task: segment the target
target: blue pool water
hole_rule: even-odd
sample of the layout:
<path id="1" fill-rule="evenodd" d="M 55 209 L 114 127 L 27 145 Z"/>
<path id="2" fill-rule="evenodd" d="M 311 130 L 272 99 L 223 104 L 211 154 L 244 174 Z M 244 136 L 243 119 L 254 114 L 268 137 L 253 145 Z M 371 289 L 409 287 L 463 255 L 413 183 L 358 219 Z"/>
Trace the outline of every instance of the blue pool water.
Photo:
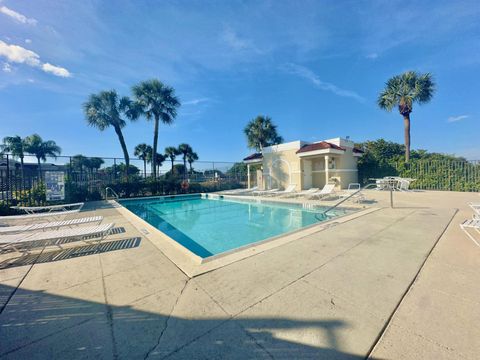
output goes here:
<path id="1" fill-rule="evenodd" d="M 218 254 L 249 244 L 290 232 L 319 222 L 327 219 L 321 213 L 324 209 L 306 210 L 299 204 L 260 203 L 251 201 L 203 197 L 199 195 L 189 196 L 136 199 L 120 201 L 123 206 L 194 253 L 203 258 Z M 337 210 L 333 216 L 343 214 L 346 210 Z"/>

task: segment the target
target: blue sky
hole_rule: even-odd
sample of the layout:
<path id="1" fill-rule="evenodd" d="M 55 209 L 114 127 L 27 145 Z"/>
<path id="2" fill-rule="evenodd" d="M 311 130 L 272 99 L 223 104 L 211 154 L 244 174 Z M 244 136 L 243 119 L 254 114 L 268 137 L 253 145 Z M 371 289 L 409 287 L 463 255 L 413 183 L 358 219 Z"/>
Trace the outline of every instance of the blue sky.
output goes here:
<path id="1" fill-rule="evenodd" d="M 191 144 L 202 160 L 237 161 L 249 153 L 242 130 L 249 120 L 259 114 L 271 115 L 284 139 L 314 141 L 346 135 L 357 141 L 381 138 L 403 143 L 403 121 L 398 112 L 386 113 L 376 106 L 376 97 L 388 78 L 407 70 L 433 73 L 439 88 L 430 104 L 415 107 L 412 116 L 412 147 L 457 154 L 480 160 L 479 122 L 480 44 L 480 7 L 478 0 L 464 1 L 145 1 L 137 0 L 93 1 L 0 0 L 0 137 L 17 134 L 25 136 L 35 132 L 58 143 L 66 155 L 81 153 L 93 156 L 121 156 L 121 151 L 113 130 L 102 133 L 86 125 L 81 106 L 89 94 L 115 88 L 121 95 L 129 95 L 131 86 L 142 80 L 155 77 L 174 87 L 183 104 L 174 126 L 160 126 L 159 149 L 184 142 Z M 124 128 L 129 149 L 142 142 L 152 143 L 153 124 L 141 120 Z"/>

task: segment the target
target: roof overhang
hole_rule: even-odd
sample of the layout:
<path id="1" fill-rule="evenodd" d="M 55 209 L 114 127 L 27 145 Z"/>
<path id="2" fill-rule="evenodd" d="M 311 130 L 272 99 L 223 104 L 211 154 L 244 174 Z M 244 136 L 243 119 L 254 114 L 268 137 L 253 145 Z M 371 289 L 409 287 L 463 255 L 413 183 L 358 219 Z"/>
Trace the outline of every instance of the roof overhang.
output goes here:
<path id="1" fill-rule="evenodd" d="M 297 153 L 298 156 L 302 158 L 305 157 L 315 156 L 324 155 L 342 155 L 346 152 L 343 150 L 341 150 L 329 148 L 327 149 L 322 149 Z"/>

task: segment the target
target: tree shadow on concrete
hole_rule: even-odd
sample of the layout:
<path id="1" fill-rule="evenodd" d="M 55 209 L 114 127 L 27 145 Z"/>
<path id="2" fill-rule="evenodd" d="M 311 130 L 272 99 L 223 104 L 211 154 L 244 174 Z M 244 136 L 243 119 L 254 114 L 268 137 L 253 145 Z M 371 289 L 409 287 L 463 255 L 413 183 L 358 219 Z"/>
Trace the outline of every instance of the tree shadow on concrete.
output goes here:
<path id="1" fill-rule="evenodd" d="M 243 317 L 233 318 L 226 316 L 178 317 L 167 314 L 139 310 L 145 304 L 137 303 L 127 306 L 111 306 L 102 299 L 96 302 L 52 294 L 44 291 L 36 291 L 0 285 L 0 297 L 8 295 L 8 303 L 0 314 L 0 358 L 57 359 L 97 358 L 104 359 L 249 359 L 331 359 L 358 360 L 364 357 L 342 351 L 337 332 L 348 327 L 348 323 L 340 320 L 301 320 L 271 317 Z M 306 331 L 318 333 L 314 340 L 323 339 L 323 343 L 317 340 L 318 346 L 287 340 L 288 336 L 275 336 L 279 332 L 285 335 L 292 331 L 302 334 Z M 152 295 L 148 300 L 151 307 L 168 301 L 165 297 Z M 176 299 L 180 294 L 170 297 Z"/>

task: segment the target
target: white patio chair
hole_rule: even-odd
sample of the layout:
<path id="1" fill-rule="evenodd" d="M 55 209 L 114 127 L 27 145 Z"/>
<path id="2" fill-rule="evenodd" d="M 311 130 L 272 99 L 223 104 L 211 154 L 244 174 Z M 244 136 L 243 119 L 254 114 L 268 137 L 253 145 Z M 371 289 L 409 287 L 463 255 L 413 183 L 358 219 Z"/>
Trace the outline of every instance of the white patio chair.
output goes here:
<path id="1" fill-rule="evenodd" d="M 24 243 L 32 243 L 40 241 L 49 241 L 72 240 L 81 240 L 87 238 L 99 238 L 99 242 L 109 235 L 114 226 L 113 222 L 107 224 L 70 228 L 63 228 L 58 230 L 44 231 L 40 231 L 26 234 L 22 233 L 18 234 L 4 235 L 0 235 L 0 249 L 12 248 L 19 252 L 17 245 Z"/>
<path id="2" fill-rule="evenodd" d="M 67 215 L 75 214 L 79 212 L 81 208 L 77 208 L 79 209 L 64 211 L 57 211 L 37 213 L 31 213 L 19 215 L 4 216 L 0 216 L 0 223 L 8 224 L 12 222 L 22 222 L 39 221 L 43 220 L 47 222 L 54 221 L 59 219 Z"/>
<path id="3" fill-rule="evenodd" d="M 480 241 L 475 239 L 472 234 L 468 233 L 468 229 L 472 229 L 476 231 L 479 235 L 480 233 L 480 219 L 478 218 L 473 218 L 475 219 L 471 219 L 465 220 L 461 225 L 460 223 L 460 227 L 465 233 L 476 245 L 480 247 Z"/>
<path id="4" fill-rule="evenodd" d="M 299 191 L 301 192 L 294 192 L 290 194 L 284 195 L 284 197 L 288 198 L 292 197 L 296 197 L 307 196 L 319 191 L 321 190 L 318 188 L 310 188 L 310 189 Z"/>
<path id="5" fill-rule="evenodd" d="M 23 206 L 13 206 L 10 208 L 24 211 L 28 214 L 40 213 L 47 212 L 54 212 L 58 211 L 65 212 L 71 210 L 77 210 L 75 209 L 70 209 L 73 208 L 77 208 L 79 212 L 85 204 L 81 202 L 79 203 L 75 203 L 65 204 L 46 206 L 27 207 Z"/>
<path id="6" fill-rule="evenodd" d="M 295 192 L 296 185 L 295 184 L 291 184 L 284 190 L 275 191 L 271 192 L 268 193 L 267 196 L 278 196 L 287 195 Z"/>
<path id="7" fill-rule="evenodd" d="M 0 235 L 6 234 L 23 233 L 33 231 L 41 231 L 58 229 L 64 227 L 70 227 L 77 226 L 90 223 L 96 223 L 100 224 L 104 218 L 101 216 L 94 216 L 90 217 L 79 218 L 67 220 L 42 223 L 31 224 L 11 226 L 0 227 Z"/>
<path id="8" fill-rule="evenodd" d="M 321 190 L 312 194 L 308 196 L 307 195 L 307 199 L 313 199 L 317 198 L 320 199 L 332 196 L 333 195 L 335 195 L 335 184 L 326 184 Z"/>
<path id="9" fill-rule="evenodd" d="M 260 190 L 254 191 L 251 193 L 255 196 L 258 196 L 267 195 L 274 192 L 279 191 L 278 187 L 273 189 L 267 190 Z"/>

